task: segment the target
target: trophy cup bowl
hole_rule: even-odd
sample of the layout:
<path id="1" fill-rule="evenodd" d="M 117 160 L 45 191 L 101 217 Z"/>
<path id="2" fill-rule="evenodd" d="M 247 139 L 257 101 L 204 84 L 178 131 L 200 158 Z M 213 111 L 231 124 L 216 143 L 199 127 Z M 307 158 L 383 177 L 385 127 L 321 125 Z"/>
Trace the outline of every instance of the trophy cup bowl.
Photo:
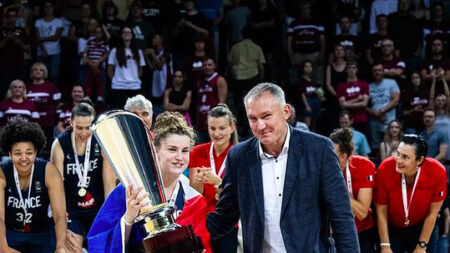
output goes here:
<path id="1" fill-rule="evenodd" d="M 120 181 L 127 187 L 131 184 L 136 188 L 142 186 L 148 194 L 148 199 L 149 205 L 141 210 L 134 222 L 139 224 L 147 236 L 142 241 L 146 253 L 166 253 L 173 252 L 182 253 L 203 252 L 203 247 L 200 238 L 196 236 L 191 226 L 181 226 L 176 223 L 173 215 L 176 210 L 176 207 L 167 203 L 164 192 L 163 182 L 161 177 L 161 173 L 155 149 L 150 139 L 148 130 L 145 126 L 145 124 L 139 117 L 132 113 L 120 110 L 114 110 L 99 115 L 94 121 L 91 127 L 92 132 L 102 149 Z"/>

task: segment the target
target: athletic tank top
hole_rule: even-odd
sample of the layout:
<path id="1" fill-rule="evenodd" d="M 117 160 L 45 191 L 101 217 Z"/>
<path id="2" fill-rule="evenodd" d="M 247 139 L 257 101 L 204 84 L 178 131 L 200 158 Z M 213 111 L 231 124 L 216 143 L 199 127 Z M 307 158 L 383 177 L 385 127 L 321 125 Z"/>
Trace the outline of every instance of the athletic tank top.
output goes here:
<path id="1" fill-rule="evenodd" d="M 198 90 L 197 104 L 198 112 L 197 124 L 198 130 L 203 131 L 207 130 L 207 116 L 210 110 L 217 106 L 219 102 L 217 85 L 217 81 L 220 76 L 215 72 L 211 77 L 207 78 L 199 85 Z"/>
<path id="2" fill-rule="evenodd" d="M 63 151 L 64 156 L 63 175 L 66 200 L 66 205 L 69 216 L 80 217 L 78 216 L 89 214 L 89 215 L 96 214 L 104 201 L 104 193 L 102 171 L 103 161 L 100 146 L 94 137 L 91 138 L 90 163 L 90 168 L 87 175 L 87 186 L 85 196 L 80 196 L 79 192 L 81 188 L 80 181 L 77 172 L 71 136 L 72 131 L 64 131 L 58 139 Z M 83 174 L 84 168 L 85 155 L 77 155 L 81 169 L 81 174 Z"/>
<path id="3" fill-rule="evenodd" d="M 45 184 L 45 176 L 47 161 L 37 158 L 34 163 L 34 171 L 31 180 L 30 199 L 28 196 L 29 188 L 22 190 L 21 189 L 23 201 L 21 201 L 16 185 L 14 174 L 13 162 L 9 159 L 1 163 L 0 164 L 6 177 L 5 200 L 5 225 L 7 230 L 10 230 L 24 232 L 41 232 L 47 230 L 50 225 L 50 220 L 48 213 L 50 201 L 48 191 Z M 25 214 L 24 205 L 27 211 Z"/>

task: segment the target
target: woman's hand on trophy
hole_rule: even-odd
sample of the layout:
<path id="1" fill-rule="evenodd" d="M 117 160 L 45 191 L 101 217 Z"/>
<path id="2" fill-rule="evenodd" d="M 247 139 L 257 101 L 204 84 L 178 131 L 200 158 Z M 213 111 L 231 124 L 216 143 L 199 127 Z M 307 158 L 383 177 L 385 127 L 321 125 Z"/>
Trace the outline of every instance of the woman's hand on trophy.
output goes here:
<path id="1" fill-rule="evenodd" d="M 148 201 L 146 201 L 148 194 L 148 193 L 142 190 L 145 189 L 141 186 L 136 189 L 133 192 L 133 186 L 131 183 L 126 189 L 126 199 L 127 209 L 124 217 L 126 222 L 130 223 L 134 223 L 135 218 L 138 216 L 140 209 L 148 205 Z"/>

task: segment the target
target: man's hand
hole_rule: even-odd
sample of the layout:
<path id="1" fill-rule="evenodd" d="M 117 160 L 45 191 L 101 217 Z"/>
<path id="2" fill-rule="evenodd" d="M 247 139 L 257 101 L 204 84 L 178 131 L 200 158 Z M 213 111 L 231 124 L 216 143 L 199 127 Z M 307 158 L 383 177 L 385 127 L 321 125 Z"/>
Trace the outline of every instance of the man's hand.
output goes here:
<path id="1" fill-rule="evenodd" d="M 393 253 L 392 248 L 391 250 L 390 246 L 381 246 L 381 253 Z"/>

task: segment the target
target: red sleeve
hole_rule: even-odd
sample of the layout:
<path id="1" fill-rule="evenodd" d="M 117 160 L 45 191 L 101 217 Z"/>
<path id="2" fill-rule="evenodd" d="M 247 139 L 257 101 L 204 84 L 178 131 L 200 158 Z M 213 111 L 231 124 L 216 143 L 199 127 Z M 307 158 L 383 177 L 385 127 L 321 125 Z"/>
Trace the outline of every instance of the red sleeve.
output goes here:
<path id="1" fill-rule="evenodd" d="M 4 102 L 1 102 L 0 105 L 0 126 L 4 126 L 6 123 L 5 114 L 4 116 L 5 111 L 6 107 L 5 109 Z"/>
<path id="2" fill-rule="evenodd" d="M 432 202 L 437 202 L 441 201 L 445 199 L 447 195 L 447 186 L 446 181 L 447 177 L 445 168 L 439 163 L 439 162 L 435 161 L 430 165 L 432 166 L 436 166 L 436 173 L 432 174 L 436 177 L 436 182 L 434 192 L 433 190 Z"/>
<path id="3" fill-rule="evenodd" d="M 364 179 L 361 183 L 360 189 L 361 188 L 373 188 L 375 185 L 375 167 L 373 163 L 369 161 L 364 160 L 360 160 L 362 161 L 358 164 L 358 170 L 360 170 L 364 177 L 362 178 Z"/>
<path id="4" fill-rule="evenodd" d="M 205 165 L 203 164 L 202 163 L 202 159 L 201 159 L 203 151 L 201 147 L 203 146 L 201 145 L 197 146 L 196 146 L 191 150 L 190 155 L 190 159 L 188 167 L 191 168 L 200 167 Z"/>
<path id="5" fill-rule="evenodd" d="M 382 163 L 379 167 L 376 174 L 376 182 L 377 182 L 375 187 L 374 202 L 377 204 L 386 205 L 388 202 L 388 193 L 387 184 L 390 183 L 385 181 L 387 181 L 387 177 L 386 176 L 388 171 L 387 170 L 388 163 L 386 162 L 389 158 L 382 162 Z"/>

